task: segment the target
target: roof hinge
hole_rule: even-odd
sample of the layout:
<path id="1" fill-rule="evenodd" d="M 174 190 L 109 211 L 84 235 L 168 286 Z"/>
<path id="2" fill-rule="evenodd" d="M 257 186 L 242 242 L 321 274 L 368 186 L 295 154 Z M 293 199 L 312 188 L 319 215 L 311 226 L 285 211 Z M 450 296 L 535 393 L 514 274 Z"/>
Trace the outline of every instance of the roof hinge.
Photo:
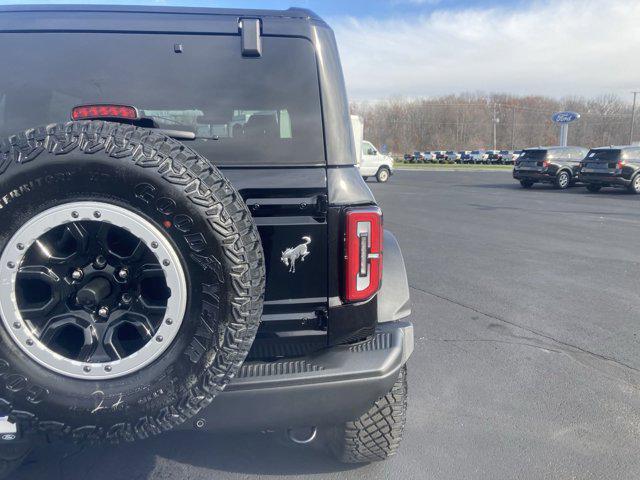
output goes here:
<path id="1" fill-rule="evenodd" d="M 241 18 L 239 21 L 239 28 L 241 35 L 242 42 L 241 46 L 242 50 L 242 56 L 249 57 L 260 57 L 262 54 L 261 31 L 261 20 L 256 18 Z"/>

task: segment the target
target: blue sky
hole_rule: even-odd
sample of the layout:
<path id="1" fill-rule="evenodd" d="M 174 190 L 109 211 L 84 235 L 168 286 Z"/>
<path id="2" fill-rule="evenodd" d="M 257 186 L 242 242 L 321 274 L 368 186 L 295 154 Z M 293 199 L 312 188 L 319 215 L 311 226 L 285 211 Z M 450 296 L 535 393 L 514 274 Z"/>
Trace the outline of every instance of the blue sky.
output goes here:
<path id="1" fill-rule="evenodd" d="M 489 92 L 523 94 L 543 94 L 558 97 L 575 95 L 592 96 L 615 93 L 626 99 L 630 91 L 640 89 L 640 35 L 637 30 L 640 19 L 640 0 L 620 0 L 369 0 L 108 0 L 54 0 L 58 3 L 90 3 L 180 5 L 285 9 L 292 5 L 313 9 L 335 29 L 350 97 L 355 100 L 375 100 L 392 97 L 417 97 L 466 92 Z M 0 4 L 17 3 L 45 3 L 45 0 L 12 1 L 0 0 Z"/>

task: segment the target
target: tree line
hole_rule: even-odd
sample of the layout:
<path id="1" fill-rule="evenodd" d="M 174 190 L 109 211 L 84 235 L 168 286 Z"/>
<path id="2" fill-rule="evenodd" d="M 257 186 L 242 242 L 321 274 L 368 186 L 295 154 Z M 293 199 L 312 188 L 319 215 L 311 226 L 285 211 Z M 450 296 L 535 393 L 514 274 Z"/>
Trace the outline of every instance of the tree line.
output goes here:
<path id="1" fill-rule="evenodd" d="M 582 118 L 570 124 L 568 144 L 587 147 L 628 144 L 631 125 L 631 105 L 616 95 L 604 95 L 592 98 L 570 97 L 559 99 L 542 96 L 519 96 L 504 94 L 467 94 L 415 99 L 395 98 L 372 102 L 355 102 L 351 104 L 351 112 L 361 116 L 364 122 L 365 138 L 379 147 L 386 145 L 388 151 L 397 154 L 419 150 L 469 150 L 494 148 L 501 149 L 518 149 L 541 145 L 554 145 L 558 143 L 559 127 L 550 119 L 553 113 L 566 110 L 578 112 Z"/>

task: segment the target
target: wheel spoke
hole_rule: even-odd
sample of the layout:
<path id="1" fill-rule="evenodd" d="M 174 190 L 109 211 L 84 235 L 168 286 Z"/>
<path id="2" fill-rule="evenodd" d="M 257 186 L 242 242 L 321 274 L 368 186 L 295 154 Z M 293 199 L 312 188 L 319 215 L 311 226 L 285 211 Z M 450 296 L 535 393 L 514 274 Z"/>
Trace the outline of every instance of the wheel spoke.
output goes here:
<path id="1" fill-rule="evenodd" d="M 51 269 L 44 265 L 27 265 L 29 266 L 24 266 L 19 269 L 17 274 L 18 280 L 27 279 L 40 280 L 52 286 L 57 286 L 60 281 L 60 277 Z"/>
<path id="2" fill-rule="evenodd" d="M 32 265 L 30 266 L 24 266 L 19 269 L 17 275 L 17 287 L 20 293 L 17 297 L 20 310 L 23 318 L 32 319 L 39 318 L 51 312 L 54 307 L 59 303 L 65 292 L 65 286 L 58 275 L 51 269 L 43 265 Z"/>
<path id="3" fill-rule="evenodd" d="M 50 319 L 39 333 L 39 337 L 40 342 L 60 354 L 75 359 L 79 360 L 95 347 L 96 338 L 91 329 L 92 324 L 84 312 L 78 312 L 76 313 L 67 313 L 55 316 Z M 38 333 L 35 329 L 33 333 Z"/>
<path id="4" fill-rule="evenodd" d="M 166 277 L 163 269 L 158 262 L 144 265 L 138 269 L 139 273 L 137 277 L 140 291 L 141 292 L 133 309 L 144 314 L 148 314 L 157 315 L 165 312 L 167 299 L 170 295 L 170 291 L 166 285 L 165 279 Z"/>
<path id="5" fill-rule="evenodd" d="M 153 337 L 155 330 L 153 326 L 147 317 L 143 315 L 131 312 L 123 312 L 118 319 L 111 322 L 110 323 L 102 339 L 102 344 L 105 351 L 112 359 L 119 359 L 127 356 L 149 341 Z"/>
<path id="6" fill-rule="evenodd" d="M 83 254 L 87 249 L 89 240 L 89 236 L 86 230 L 82 224 L 78 222 L 73 222 L 59 227 L 52 230 L 35 241 L 36 251 L 40 257 L 45 259 L 50 263 L 61 264 L 69 261 Z"/>
<path id="7" fill-rule="evenodd" d="M 89 235 L 87 231 L 81 223 L 73 222 L 66 225 L 63 237 L 69 237 L 73 238 L 76 242 L 76 250 L 79 252 L 85 252 L 89 243 Z"/>

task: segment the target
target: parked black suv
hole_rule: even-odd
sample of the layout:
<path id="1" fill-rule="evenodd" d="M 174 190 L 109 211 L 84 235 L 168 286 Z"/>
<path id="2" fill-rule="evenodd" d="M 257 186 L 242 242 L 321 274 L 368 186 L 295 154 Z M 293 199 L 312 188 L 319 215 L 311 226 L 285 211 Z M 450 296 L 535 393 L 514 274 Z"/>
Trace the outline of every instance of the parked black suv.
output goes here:
<path id="1" fill-rule="evenodd" d="M 585 184 L 587 189 L 592 192 L 598 192 L 601 188 L 610 186 L 622 188 L 626 188 L 631 192 L 636 194 L 640 193 L 640 146 L 612 146 L 592 149 L 581 163 L 579 171 L 579 180 Z"/>
<path id="2" fill-rule="evenodd" d="M 38 442 L 65 438 L 84 443 L 140 440 L 173 428 L 219 431 L 287 429 L 292 439 L 308 443 L 323 429 L 332 449 L 343 462 L 382 461 L 397 450 L 405 423 L 407 384 L 405 364 L 413 349 L 408 286 L 402 255 L 394 236 L 382 227 L 382 214 L 357 168 L 345 88 L 333 31 L 319 18 L 307 10 L 269 11 L 116 6 L 0 6 L 0 31 L 6 68 L 0 80 L 0 311 L 0 471 L 6 476 Z"/>
<path id="3" fill-rule="evenodd" d="M 580 163 L 587 153 L 587 149 L 580 147 L 560 147 L 554 146 L 524 149 L 515 163 L 513 171 L 513 178 L 520 181 L 523 188 L 530 188 L 536 183 L 552 183 L 559 189 L 565 189 L 576 182 Z"/>

